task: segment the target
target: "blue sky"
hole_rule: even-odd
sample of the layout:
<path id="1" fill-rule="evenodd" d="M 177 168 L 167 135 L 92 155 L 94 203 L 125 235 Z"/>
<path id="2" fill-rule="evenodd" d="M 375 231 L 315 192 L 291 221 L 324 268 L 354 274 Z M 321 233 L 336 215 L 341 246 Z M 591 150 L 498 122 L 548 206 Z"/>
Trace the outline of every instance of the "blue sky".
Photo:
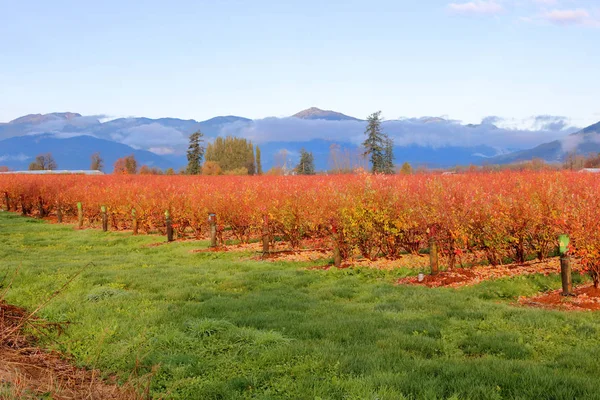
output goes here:
<path id="1" fill-rule="evenodd" d="M 535 115 L 553 115 L 569 117 L 573 125 L 584 126 L 600 120 L 600 51 L 600 3 L 596 0 L 408 0 L 248 1 L 221 0 L 205 1 L 28 1 L 0 0 L 0 121 L 7 121 L 24 114 L 71 110 L 87 115 L 174 117 L 200 119 L 231 114 L 254 118 L 289 115 L 311 106 L 332 109 L 362 118 L 379 109 L 388 120 L 403 117 L 442 116 L 473 123 L 493 114 L 518 122 Z"/>

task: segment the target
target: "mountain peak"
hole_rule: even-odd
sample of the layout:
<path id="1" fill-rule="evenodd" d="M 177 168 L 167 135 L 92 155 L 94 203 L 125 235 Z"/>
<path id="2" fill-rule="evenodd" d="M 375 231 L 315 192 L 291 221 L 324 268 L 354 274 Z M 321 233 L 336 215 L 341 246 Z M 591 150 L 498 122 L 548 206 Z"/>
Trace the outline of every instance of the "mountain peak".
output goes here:
<path id="1" fill-rule="evenodd" d="M 29 124 L 33 125 L 42 123 L 54 120 L 71 120 L 82 116 L 81 114 L 69 112 L 64 112 L 60 113 L 38 114 L 29 114 L 18 118 L 9 122 L 9 124 Z"/>
<path id="2" fill-rule="evenodd" d="M 585 128 L 579 132 L 575 133 L 578 134 L 583 134 L 596 133 L 600 134 L 600 122 L 597 123 L 592 125 Z"/>
<path id="3" fill-rule="evenodd" d="M 293 115 L 292 117 L 303 119 L 312 120 L 330 120 L 339 121 L 344 120 L 359 121 L 359 119 L 352 117 L 346 115 L 341 113 L 329 110 L 323 110 L 316 107 L 312 107 L 305 110 L 299 112 Z"/>

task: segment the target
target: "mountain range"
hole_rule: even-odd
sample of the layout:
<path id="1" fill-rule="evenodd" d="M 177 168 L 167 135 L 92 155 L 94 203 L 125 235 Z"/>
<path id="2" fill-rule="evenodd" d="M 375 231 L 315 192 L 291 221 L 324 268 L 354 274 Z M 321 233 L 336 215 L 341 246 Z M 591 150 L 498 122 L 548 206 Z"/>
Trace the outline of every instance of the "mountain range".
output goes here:
<path id="1" fill-rule="evenodd" d="M 359 154 L 367 121 L 337 112 L 312 107 L 288 117 L 278 118 L 273 117 L 255 120 L 237 116 L 220 116 L 203 121 L 168 118 L 124 118 L 110 119 L 105 116 L 86 116 L 72 112 L 26 115 L 0 125 L 0 166 L 7 166 L 12 169 L 25 169 L 37 154 L 51 152 L 61 169 L 85 169 L 89 167 L 91 154 L 99 151 L 105 162 L 106 171 L 110 172 L 116 159 L 133 153 L 140 165 L 179 169 L 187 163 L 185 155 L 190 134 L 200 129 L 208 143 L 218 136 L 235 136 L 248 138 L 261 147 L 263 164 L 265 171 L 276 164 L 294 165 L 302 148 L 313 152 L 317 169 L 325 170 L 331 167 L 331 149 L 335 148 L 346 154 Z M 395 140 L 394 155 L 398 164 L 406 161 L 416 166 L 421 165 L 437 168 L 471 164 L 501 164 L 541 158 L 549 162 L 561 162 L 571 150 L 583 154 L 600 152 L 600 123 L 581 129 L 569 125 L 558 117 L 540 116 L 535 118 L 537 128 L 523 129 L 499 127 L 497 117 L 486 118 L 479 124 L 464 125 L 460 122 L 438 117 L 406 118 L 384 121 L 381 128 Z"/>

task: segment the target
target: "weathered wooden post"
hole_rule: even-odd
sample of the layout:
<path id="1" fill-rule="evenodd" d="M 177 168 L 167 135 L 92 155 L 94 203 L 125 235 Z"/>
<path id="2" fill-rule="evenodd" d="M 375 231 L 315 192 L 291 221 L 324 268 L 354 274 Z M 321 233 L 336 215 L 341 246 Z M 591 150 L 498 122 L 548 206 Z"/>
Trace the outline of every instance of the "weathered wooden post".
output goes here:
<path id="1" fill-rule="evenodd" d="M 208 214 L 208 220 L 210 228 L 210 247 L 212 248 L 216 248 L 217 246 L 217 218 L 216 214 L 212 212 Z"/>
<path id="2" fill-rule="evenodd" d="M 40 219 L 45 217 L 45 213 L 43 200 L 41 196 L 38 196 L 38 210 L 39 216 L 38 216 Z"/>
<path id="3" fill-rule="evenodd" d="M 62 205 L 60 201 L 58 201 L 57 204 L 57 222 L 62 224 L 63 220 Z"/>
<path id="4" fill-rule="evenodd" d="M 101 207 L 102 229 L 104 233 L 108 231 L 108 222 L 107 207 L 103 205 Z"/>
<path id="5" fill-rule="evenodd" d="M 137 235 L 138 233 L 138 224 L 137 213 L 135 208 L 132 208 L 131 214 L 132 212 L 133 226 L 133 235 Z"/>
<path id="6" fill-rule="evenodd" d="M 269 254 L 270 250 L 270 237 L 269 222 L 269 218 L 267 214 L 266 213 L 263 217 L 262 238 L 263 257 L 265 257 Z"/>
<path id="7" fill-rule="evenodd" d="M 570 261 L 569 248 L 570 239 L 568 235 L 564 234 L 559 236 L 559 249 L 561 269 L 562 288 L 563 288 L 562 296 L 573 296 L 572 279 L 572 273 Z"/>
<path id="8" fill-rule="evenodd" d="M 439 266 L 438 249 L 437 242 L 434 237 L 431 237 L 429 241 L 429 247 L 430 263 L 431 275 L 437 275 L 439 272 Z"/>
<path id="9" fill-rule="evenodd" d="M 10 198 L 8 192 L 4 192 L 5 201 L 6 205 L 6 211 L 10 211 Z"/>
<path id="10" fill-rule="evenodd" d="M 333 220 L 332 223 L 332 229 L 334 241 L 333 256 L 334 265 L 336 268 L 340 268 L 342 263 L 342 259 L 340 247 L 340 237 L 338 228 L 337 221 Z"/>
<path id="11" fill-rule="evenodd" d="M 20 195 L 20 199 L 22 215 L 25 216 L 27 215 L 27 209 L 25 205 L 25 201 L 24 196 L 23 194 Z"/>
<path id="12" fill-rule="evenodd" d="M 78 215 L 78 229 L 83 229 L 83 214 L 82 203 L 80 202 L 77 203 Z"/>
<path id="13" fill-rule="evenodd" d="M 168 242 L 172 242 L 173 240 L 173 229 L 172 225 L 171 216 L 169 210 L 165 211 L 166 228 L 167 234 L 167 240 Z"/>

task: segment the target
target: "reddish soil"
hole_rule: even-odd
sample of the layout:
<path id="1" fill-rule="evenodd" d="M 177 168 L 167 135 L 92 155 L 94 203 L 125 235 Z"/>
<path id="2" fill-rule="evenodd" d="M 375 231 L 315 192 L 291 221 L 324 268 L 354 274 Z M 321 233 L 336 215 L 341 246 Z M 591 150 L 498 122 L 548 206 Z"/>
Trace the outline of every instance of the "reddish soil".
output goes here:
<path id="1" fill-rule="evenodd" d="M 227 247 L 223 246 L 219 246 L 219 247 L 210 248 L 200 249 L 196 249 L 189 251 L 192 253 L 203 253 L 222 252 L 227 252 L 231 250 Z"/>
<path id="2" fill-rule="evenodd" d="M 558 259 L 550 259 L 542 262 L 531 262 L 520 265 L 515 264 L 500 266 L 479 266 L 471 268 L 456 268 L 452 270 L 442 271 L 435 276 L 429 275 L 425 275 L 423 281 L 419 282 L 417 276 L 412 276 L 401 279 L 397 281 L 398 284 L 413 285 L 419 285 L 429 287 L 458 287 L 472 285 L 479 283 L 486 280 L 522 275 L 537 274 L 542 274 L 546 275 L 555 274 L 560 272 L 560 265 Z"/>
<path id="3" fill-rule="evenodd" d="M 596 289 L 590 284 L 574 288 L 572 296 L 562 296 L 562 289 L 542 294 L 534 297 L 528 298 L 523 297 L 518 300 L 520 304 L 528 306 L 552 309 L 579 311 L 596 311 L 600 310 L 600 289 Z"/>
<path id="4" fill-rule="evenodd" d="M 58 353 L 46 351 L 36 347 L 34 338 L 23 331 L 23 327 L 32 328 L 39 330 L 51 329 L 56 326 L 31 318 L 25 310 L 0 302 L 0 398 L 37 398 L 41 397 L 56 399 L 142 399 L 134 387 L 130 385 L 123 386 L 102 381 L 99 372 L 74 367 L 68 359 Z"/>

